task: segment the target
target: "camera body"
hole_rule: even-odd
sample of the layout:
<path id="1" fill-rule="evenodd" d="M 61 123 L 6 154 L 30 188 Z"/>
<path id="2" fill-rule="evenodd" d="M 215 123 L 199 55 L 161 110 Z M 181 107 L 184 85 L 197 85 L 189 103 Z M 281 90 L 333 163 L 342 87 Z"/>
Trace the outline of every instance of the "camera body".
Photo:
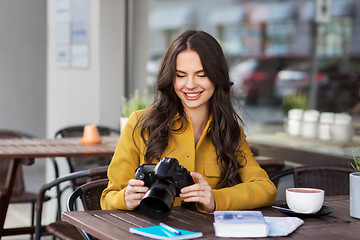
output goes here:
<path id="1" fill-rule="evenodd" d="M 136 169 L 135 178 L 144 181 L 145 186 L 149 187 L 148 191 L 140 202 L 140 208 L 144 214 L 153 219 L 161 221 L 166 219 L 169 216 L 175 197 L 179 196 L 181 188 L 194 184 L 194 182 L 188 170 L 179 164 L 178 160 L 174 158 L 164 158 L 157 164 L 143 164 Z"/>
<path id="2" fill-rule="evenodd" d="M 194 182 L 191 176 L 189 171 L 181 165 L 180 166 L 177 159 L 173 158 L 164 158 L 157 164 L 143 164 L 137 168 L 135 178 L 144 181 L 145 185 L 150 188 L 157 181 L 155 180 L 161 179 L 173 182 L 175 188 L 176 196 L 180 196 L 179 195 L 181 188 L 194 184 Z"/>

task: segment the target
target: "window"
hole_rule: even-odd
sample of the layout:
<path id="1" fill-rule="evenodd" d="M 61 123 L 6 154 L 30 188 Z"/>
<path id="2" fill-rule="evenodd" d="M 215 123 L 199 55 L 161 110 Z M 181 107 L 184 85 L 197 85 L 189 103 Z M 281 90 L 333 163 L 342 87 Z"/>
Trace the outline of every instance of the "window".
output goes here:
<path id="1" fill-rule="evenodd" d="M 351 30 L 352 20 L 348 17 L 343 17 L 339 18 L 335 18 L 331 20 L 328 24 L 320 25 L 318 31 L 319 40 L 318 44 L 318 51 L 319 55 L 324 56 L 336 56 L 347 55 L 350 50 L 350 44 Z"/>
<path id="2" fill-rule="evenodd" d="M 286 21 L 278 22 L 271 22 L 267 25 L 266 32 L 267 43 L 266 46 L 266 54 L 269 55 L 287 54 L 291 53 L 291 47 L 290 47 L 293 39 L 295 26 L 292 20 L 284 20 Z"/>

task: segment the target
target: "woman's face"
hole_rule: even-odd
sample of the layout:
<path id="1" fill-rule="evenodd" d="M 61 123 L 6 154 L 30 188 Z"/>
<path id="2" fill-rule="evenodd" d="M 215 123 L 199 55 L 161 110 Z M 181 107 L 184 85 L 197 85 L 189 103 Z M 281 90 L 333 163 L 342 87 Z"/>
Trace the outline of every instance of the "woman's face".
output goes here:
<path id="1" fill-rule="evenodd" d="M 215 86 L 211 81 L 206 75 L 200 60 L 198 53 L 192 50 L 186 50 L 178 54 L 177 58 L 176 67 L 176 75 L 174 84 L 174 88 L 177 95 L 180 98 L 184 108 L 184 111 L 187 113 L 194 110 L 203 110 L 207 111 L 208 109 L 209 100 L 212 96 L 215 90 Z"/>

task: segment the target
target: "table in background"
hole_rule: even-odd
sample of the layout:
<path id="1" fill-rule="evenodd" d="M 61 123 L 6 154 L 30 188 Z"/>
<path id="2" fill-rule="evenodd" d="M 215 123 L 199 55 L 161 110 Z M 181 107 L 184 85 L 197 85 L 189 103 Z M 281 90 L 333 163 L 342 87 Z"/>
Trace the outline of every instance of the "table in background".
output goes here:
<path id="1" fill-rule="evenodd" d="M 0 161 L 3 159 L 13 159 L 11 160 L 7 174 L 4 190 L 0 192 L 0 237 L 6 235 L 7 230 L 4 227 L 5 220 L 16 176 L 16 174 L 19 164 L 29 165 L 33 164 L 35 158 L 62 157 L 93 157 L 104 156 L 102 157 L 113 156 L 119 136 L 104 136 L 102 139 L 102 143 L 97 145 L 82 145 L 79 138 L 69 138 L 47 139 L 35 139 L 37 138 L 30 139 L 22 138 L 0 139 Z"/>
<path id="2" fill-rule="evenodd" d="M 117 210 L 98 210 L 96 211 L 86 211 L 64 212 L 62 214 L 63 220 L 89 233 L 95 237 L 103 240 L 126 239 L 143 239 L 143 237 L 130 233 L 128 228 L 135 227 L 143 227 L 160 224 L 158 222 L 150 219 L 138 212 L 134 212 Z M 350 217 L 349 212 L 349 196 L 325 197 L 324 205 L 334 208 L 334 212 L 325 216 L 314 218 L 303 218 L 304 224 L 289 236 L 293 239 L 359 239 L 360 233 L 360 220 Z M 203 239 L 212 239 L 216 238 L 213 227 L 213 215 L 205 214 L 179 207 L 175 207 L 172 211 L 170 217 L 164 222 L 168 225 L 179 228 L 203 233 Z M 271 207 L 260 208 L 264 216 L 272 216 L 281 217 L 288 216 Z M 276 239 L 282 239 L 277 237 Z"/>

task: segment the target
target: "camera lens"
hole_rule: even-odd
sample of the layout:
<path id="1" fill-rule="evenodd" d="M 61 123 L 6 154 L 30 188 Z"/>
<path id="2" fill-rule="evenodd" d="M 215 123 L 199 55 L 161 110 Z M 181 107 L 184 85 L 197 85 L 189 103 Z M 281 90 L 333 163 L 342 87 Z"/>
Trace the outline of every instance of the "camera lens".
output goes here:
<path id="1" fill-rule="evenodd" d="M 150 218 L 160 221 L 167 219 L 171 211 L 176 192 L 174 184 L 170 181 L 167 181 L 158 179 L 154 183 L 141 201 L 140 204 L 140 208 L 143 213 Z"/>

